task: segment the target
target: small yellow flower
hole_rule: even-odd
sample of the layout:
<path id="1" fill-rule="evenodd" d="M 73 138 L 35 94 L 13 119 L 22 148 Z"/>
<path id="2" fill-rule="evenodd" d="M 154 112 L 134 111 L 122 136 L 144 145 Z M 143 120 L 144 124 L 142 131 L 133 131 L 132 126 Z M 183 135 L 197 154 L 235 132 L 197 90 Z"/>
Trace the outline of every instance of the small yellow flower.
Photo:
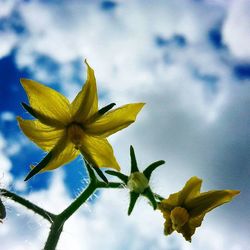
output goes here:
<path id="1" fill-rule="evenodd" d="M 38 119 L 34 120 L 24 120 L 19 117 L 17 119 L 22 130 L 26 136 L 44 150 L 48 152 L 47 158 L 40 162 L 41 168 L 28 175 L 26 180 L 30 178 L 35 174 L 40 171 L 52 170 L 76 158 L 80 151 L 86 160 L 94 167 L 105 167 L 120 170 L 120 167 L 114 156 L 112 147 L 105 138 L 128 126 L 136 120 L 136 116 L 143 107 L 144 103 L 127 104 L 104 114 L 98 110 L 98 100 L 96 82 L 93 70 L 85 60 L 87 67 L 87 79 L 85 84 L 71 104 L 67 98 L 56 91 L 32 80 L 24 79 L 20 80 L 27 94 L 31 107 L 26 105 L 26 108 Z"/>
<path id="2" fill-rule="evenodd" d="M 196 177 L 191 177 L 186 183 L 183 189 L 177 193 L 171 194 L 168 198 L 161 201 L 158 205 L 158 209 L 160 209 L 165 219 L 164 230 L 165 235 L 169 235 L 175 230 L 179 233 L 181 233 L 186 240 L 191 242 L 191 236 L 195 233 L 196 227 L 200 226 L 204 217 L 206 213 L 219 206 L 227 202 L 230 202 L 234 196 L 240 193 L 240 191 L 234 190 L 212 190 L 208 192 L 200 193 L 201 183 L 202 185 L 202 180 Z"/>

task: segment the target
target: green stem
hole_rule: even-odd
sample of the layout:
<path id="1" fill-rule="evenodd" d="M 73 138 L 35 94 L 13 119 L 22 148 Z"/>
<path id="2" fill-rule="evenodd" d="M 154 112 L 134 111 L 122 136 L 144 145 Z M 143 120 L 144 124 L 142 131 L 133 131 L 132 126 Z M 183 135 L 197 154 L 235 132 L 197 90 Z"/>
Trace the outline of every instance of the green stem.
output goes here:
<path id="1" fill-rule="evenodd" d="M 51 224 L 49 235 L 46 242 L 45 246 L 43 250 L 52 250 L 56 249 L 57 244 L 59 240 L 61 233 L 63 229 L 64 223 L 66 221 L 60 220 L 62 219 L 58 216 L 52 223 L 52 226 Z"/>
<path id="2" fill-rule="evenodd" d="M 69 217 L 73 215 L 80 206 L 94 193 L 97 188 L 122 188 L 124 187 L 122 183 L 112 182 L 107 183 L 99 181 L 95 179 L 93 179 L 88 186 L 82 193 L 82 194 L 75 199 L 64 211 L 57 215 L 55 219 L 52 223 L 50 230 L 50 232 L 45 245 L 44 250 L 54 250 L 59 240 L 64 224 L 68 219 Z"/>
<path id="3" fill-rule="evenodd" d="M 126 186 L 122 183 L 118 182 L 109 182 L 107 183 L 103 182 L 99 182 L 98 180 L 97 184 L 97 188 L 123 188 Z"/>
<path id="4" fill-rule="evenodd" d="M 56 216 L 56 215 L 53 214 L 40 207 L 29 201 L 23 198 L 16 194 L 5 189 L 0 189 L 0 194 L 5 197 L 7 197 L 16 202 L 22 205 L 28 209 L 31 210 L 37 214 L 41 216 L 45 219 L 52 223 Z"/>
<path id="5" fill-rule="evenodd" d="M 124 184 L 117 182 L 111 182 L 107 183 L 102 181 L 100 181 L 95 178 L 91 178 L 91 181 L 87 188 L 83 191 L 81 195 L 76 198 L 64 211 L 57 215 L 51 213 L 43 209 L 29 201 L 5 189 L 0 189 L 0 194 L 5 197 L 7 197 L 29 209 L 38 214 L 47 220 L 51 223 L 50 231 L 45 245 L 44 250 L 54 250 L 56 247 L 63 229 L 64 224 L 80 207 L 98 188 L 124 188 Z M 159 195 L 154 193 L 154 196 L 160 200 L 164 199 Z"/>
<path id="6" fill-rule="evenodd" d="M 47 220 L 51 223 L 50 231 L 45 245 L 44 250 L 54 250 L 56 247 L 63 229 L 64 224 L 68 219 L 69 217 L 73 215 L 80 206 L 94 193 L 96 189 L 101 188 L 124 188 L 124 184 L 117 182 L 111 182 L 107 183 L 96 179 L 93 173 L 89 169 L 89 173 L 91 177 L 91 181 L 87 188 L 83 191 L 81 195 L 76 198 L 64 211 L 57 215 L 53 214 L 25 199 L 16 194 L 9 191 L 5 189 L 0 189 L 0 194 L 5 197 L 7 197 L 20 204 L 32 211 L 41 216 Z"/>
<path id="7" fill-rule="evenodd" d="M 77 199 L 72 202 L 62 213 L 58 215 L 61 219 L 62 220 L 66 221 L 85 201 L 93 194 L 97 187 L 95 183 L 96 182 L 90 182 L 90 183 L 86 189 L 85 189 L 81 195 L 77 197 Z"/>
<path id="8" fill-rule="evenodd" d="M 166 198 L 164 198 L 158 194 L 157 193 L 153 193 L 155 198 L 159 200 L 160 201 L 164 200 Z"/>

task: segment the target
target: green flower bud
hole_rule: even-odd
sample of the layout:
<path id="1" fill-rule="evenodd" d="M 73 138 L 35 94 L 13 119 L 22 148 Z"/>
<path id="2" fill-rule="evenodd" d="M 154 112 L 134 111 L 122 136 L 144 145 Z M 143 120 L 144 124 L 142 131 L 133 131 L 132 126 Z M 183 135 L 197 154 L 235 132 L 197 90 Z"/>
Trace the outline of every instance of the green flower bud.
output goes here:
<path id="1" fill-rule="evenodd" d="M 149 182 L 148 180 L 143 173 L 139 172 L 132 172 L 128 179 L 127 185 L 131 192 L 139 193 L 143 193 L 146 188 L 148 188 L 149 184 Z"/>

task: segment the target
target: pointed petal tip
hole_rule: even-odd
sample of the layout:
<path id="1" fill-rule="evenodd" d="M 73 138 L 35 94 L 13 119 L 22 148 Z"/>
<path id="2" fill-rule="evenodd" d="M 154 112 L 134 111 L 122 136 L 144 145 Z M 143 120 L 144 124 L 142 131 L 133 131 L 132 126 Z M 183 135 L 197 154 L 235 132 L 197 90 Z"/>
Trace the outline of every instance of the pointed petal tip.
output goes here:
<path id="1" fill-rule="evenodd" d="M 141 102 L 139 103 L 132 103 L 128 105 L 132 105 L 130 106 L 133 107 L 134 111 L 134 116 L 135 114 L 134 121 L 135 121 L 138 114 L 142 109 L 146 103 Z"/>
<path id="2" fill-rule="evenodd" d="M 140 103 L 135 103 L 133 104 L 138 105 L 139 112 L 146 104 L 147 103 L 142 102 L 138 102 Z"/>
<path id="3" fill-rule="evenodd" d="M 235 196 L 239 194 L 240 194 L 240 190 L 227 190 L 234 196 Z"/>
<path id="4" fill-rule="evenodd" d="M 25 121 L 22 117 L 18 116 L 17 115 L 16 119 L 20 128 L 22 129 L 22 123 Z"/>
<path id="5" fill-rule="evenodd" d="M 29 79 L 24 78 L 20 78 L 20 83 L 23 83 Z"/>
<path id="6" fill-rule="evenodd" d="M 84 63 L 86 64 L 87 68 L 93 70 L 89 64 L 87 58 L 85 58 Z"/>
<path id="7" fill-rule="evenodd" d="M 202 179 L 196 176 L 192 176 L 187 182 L 192 181 L 202 182 L 201 183 L 204 181 Z"/>
<path id="8" fill-rule="evenodd" d="M 32 81 L 30 79 L 24 78 L 20 78 L 20 82 L 24 89 L 25 85 L 26 85 L 30 82 L 28 81 Z"/>
<path id="9" fill-rule="evenodd" d="M 121 169 L 119 164 L 117 164 L 113 167 L 112 168 L 118 171 L 119 173 Z"/>

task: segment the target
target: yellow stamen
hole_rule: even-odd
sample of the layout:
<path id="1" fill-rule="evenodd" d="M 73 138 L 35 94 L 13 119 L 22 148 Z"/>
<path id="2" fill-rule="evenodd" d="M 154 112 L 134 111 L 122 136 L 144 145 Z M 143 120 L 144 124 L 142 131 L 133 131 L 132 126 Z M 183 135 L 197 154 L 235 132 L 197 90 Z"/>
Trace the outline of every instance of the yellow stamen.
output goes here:
<path id="1" fill-rule="evenodd" d="M 178 231 L 189 219 L 189 215 L 186 209 L 181 207 L 175 207 L 171 212 L 170 216 L 172 223 L 172 227 L 173 229 Z"/>
<path id="2" fill-rule="evenodd" d="M 78 124 L 74 123 L 73 123 L 71 124 L 70 124 L 67 130 L 70 141 L 74 144 L 76 149 L 78 149 L 82 146 L 81 145 L 82 138 L 84 134 L 83 135 L 83 130 Z"/>

